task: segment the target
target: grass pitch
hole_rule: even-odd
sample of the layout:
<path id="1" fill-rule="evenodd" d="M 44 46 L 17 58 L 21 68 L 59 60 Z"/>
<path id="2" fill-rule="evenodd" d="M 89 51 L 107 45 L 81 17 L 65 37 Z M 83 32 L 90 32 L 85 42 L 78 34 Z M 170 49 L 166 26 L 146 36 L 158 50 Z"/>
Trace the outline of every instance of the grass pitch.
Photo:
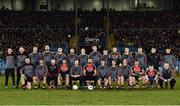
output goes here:
<path id="1" fill-rule="evenodd" d="M 155 90 L 149 89 L 127 90 L 129 89 L 121 90 L 115 90 L 117 89 L 111 90 L 106 90 L 102 91 L 98 89 L 91 91 L 86 90 L 88 89 L 77 90 L 77 91 L 61 89 L 55 90 L 47 90 L 49 89 L 43 90 L 39 89 L 35 90 L 27 90 L 23 91 L 22 89 L 12 89 L 11 84 L 9 84 L 9 88 L 7 89 L 4 88 L 4 76 L 0 76 L 0 105 L 180 105 L 180 77 L 176 78 L 177 82 L 174 90 L 166 89 L 168 90 Z M 11 83 L 11 78 L 9 80 Z"/>

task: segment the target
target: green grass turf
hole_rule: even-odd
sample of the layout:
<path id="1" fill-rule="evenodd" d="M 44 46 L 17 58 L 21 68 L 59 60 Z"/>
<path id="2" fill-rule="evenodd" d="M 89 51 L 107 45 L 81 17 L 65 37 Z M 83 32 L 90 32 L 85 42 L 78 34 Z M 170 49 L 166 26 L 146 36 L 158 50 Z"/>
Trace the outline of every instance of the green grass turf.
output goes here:
<path id="1" fill-rule="evenodd" d="M 85 89 L 76 91 L 62 89 L 54 90 L 39 90 L 41 89 L 35 90 L 28 90 L 24 91 L 21 89 L 12 89 L 10 85 L 8 89 L 4 89 L 4 77 L 0 75 L 0 105 L 41 105 L 39 104 L 46 105 L 51 105 L 49 104 L 58 105 L 132 105 L 130 104 L 137 105 L 180 105 L 180 77 L 176 78 L 177 82 L 174 90 L 169 90 L 171 89 L 165 90 L 152 90 L 148 89 L 130 90 L 124 89 L 126 90 L 107 90 L 103 91 L 99 90 L 89 91 Z M 11 78 L 9 80 L 11 83 Z"/>

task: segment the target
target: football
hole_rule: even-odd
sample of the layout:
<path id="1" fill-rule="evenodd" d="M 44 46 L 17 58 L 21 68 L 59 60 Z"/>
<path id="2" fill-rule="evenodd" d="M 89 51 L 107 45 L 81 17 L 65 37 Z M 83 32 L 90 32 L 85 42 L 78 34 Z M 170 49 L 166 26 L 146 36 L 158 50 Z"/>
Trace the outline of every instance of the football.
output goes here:
<path id="1" fill-rule="evenodd" d="M 78 90 L 78 86 L 77 85 L 73 85 L 72 88 L 74 90 Z"/>
<path id="2" fill-rule="evenodd" d="M 95 88 L 91 85 L 89 85 L 88 87 L 88 91 L 89 89 L 90 91 L 94 89 Z"/>

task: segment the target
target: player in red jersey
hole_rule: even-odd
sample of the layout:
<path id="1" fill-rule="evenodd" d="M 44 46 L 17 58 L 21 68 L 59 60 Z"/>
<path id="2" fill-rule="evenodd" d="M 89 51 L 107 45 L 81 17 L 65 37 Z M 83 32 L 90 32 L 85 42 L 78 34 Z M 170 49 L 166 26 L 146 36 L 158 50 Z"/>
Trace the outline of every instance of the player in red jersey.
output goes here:
<path id="1" fill-rule="evenodd" d="M 96 74 L 97 76 L 96 67 L 93 63 L 92 59 L 90 58 L 89 57 L 88 62 L 84 67 L 84 74 L 85 82 L 89 81 L 87 82 L 92 81 L 94 81 L 94 85 L 95 87 L 97 82 L 97 78 Z M 90 83 L 87 83 L 87 85 L 90 85 Z"/>
<path id="2" fill-rule="evenodd" d="M 137 85 L 134 87 L 138 88 L 139 86 L 139 84 L 138 84 L 141 79 L 143 82 L 143 89 L 145 86 L 145 73 L 142 66 L 139 65 L 139 61 L 135 61 L 135 65 L 131 67 L 131 74 L 133 78 L 132 77 L 133 82 L 132 80 L 133 84 L 133 85 Z"/>
<path id="3" fill-rule="evenodd" d="M 66 60 L 64 58 L 62 62 L 63 63 L 59 66 L 58 75 L 58 86 L 63 85 L 64 85 L 63 83 L 62 85 L 63 80 L 64 82 L 65 80 L 65 85 L 67 88 L 69 85 L 69 67 Z"/>
<path id="4" fill-rule="evenodd" d="M 157 77 L 158 79 L 158 75 L 157 72 L 154 68 L 154 66 L 149 66 L 149 67 L 146 73 L 146 83 L 149 85 L 157 84 L 158 82 Z"/>

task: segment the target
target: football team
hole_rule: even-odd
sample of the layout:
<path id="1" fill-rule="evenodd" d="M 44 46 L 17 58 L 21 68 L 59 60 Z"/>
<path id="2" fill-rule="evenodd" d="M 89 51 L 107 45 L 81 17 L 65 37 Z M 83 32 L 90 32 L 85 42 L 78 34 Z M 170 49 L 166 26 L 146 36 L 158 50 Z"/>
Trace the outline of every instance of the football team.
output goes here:
<path id="1" fill-rule="evenodd" d="M 92 52 L 87 56 L 86 51 L 83 47 L 80 51 L 81 51 L 80 55 L 75 54 L 75 49 L 71 48 L 68 54 L 63 53 L 63 48 L 58 48 L 56 53 L 51 52 L 49 47 L 50 46 L 46 45 L 42 53 L 38 52 L 38 47 L 33 47 L 32 53 L 28 54 L 25 53 L 25 49 L 22 47 L 19 48 L 19 53 L 15 56 L 12 48 L 8 48 L 5 57 L 6 70 L 5 73 L 5 88 L 8 88 L 8 79 L 11 74 L 12 80 L 12 84 L 13 88 L 19 88 L 21 83 L 23 89 L 31 89 L 46 88 L 46 84 L 49 89 L 56 88 L 61 88 L 63 87 L 68 88 L 72 88 L 74 84 L 82 88 L 91 85 L 95 88 L 106 89 L 110 89 L 114 88 L 119 89 L 123 89 L 127 86 L 129 88 L 138 88 L 142 85 L 142 88 L 152 87 L 164 89 L 162 88 L 167 88 L 169 83 L 171 89 L 173 89 L 176 82 L 175 77 L 175 65 L 176 61 L 175 57 L 171 53 L 171 49 L 169 48 L 166 49 L 166 53 L 162 56 L 158 55 L 156 48 L 152 48 L 150 54 L 148 55 L 145 54 L 142 47 L 138 48 L 137 52 L 131 53 L 128 48 L 124 48 L 124 53 L 119 53 L 116 47 L 113 47 L 110 53 L 105 49 L 102 54 L 98 51 L 97 45 L 92 46 Z"/>

